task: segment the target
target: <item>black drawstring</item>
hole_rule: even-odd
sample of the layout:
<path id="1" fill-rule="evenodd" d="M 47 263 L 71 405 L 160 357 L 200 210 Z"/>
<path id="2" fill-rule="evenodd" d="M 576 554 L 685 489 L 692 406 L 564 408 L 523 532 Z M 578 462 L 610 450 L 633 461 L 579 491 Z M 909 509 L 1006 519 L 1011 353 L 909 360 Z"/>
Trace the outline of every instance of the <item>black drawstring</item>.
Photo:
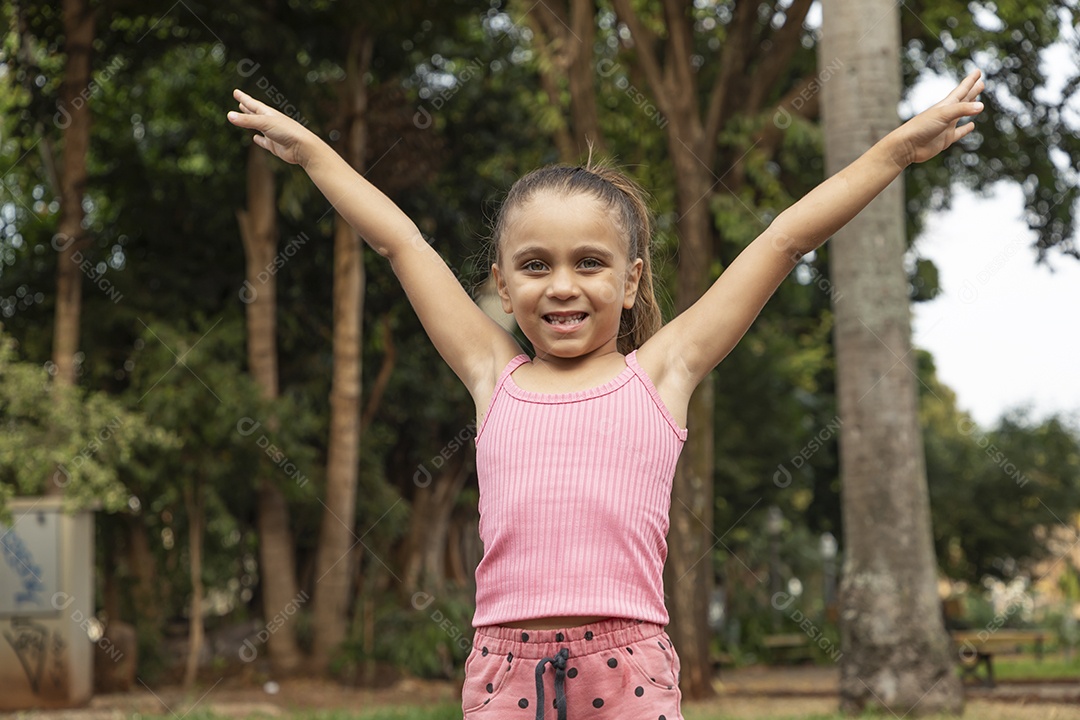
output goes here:
<path id="1" fill-rule="evenodd" d="M 557 710 L 557 720 L 566 720 L 566 701 L 564 683 L 566 663 L 569 653 L 568 649 L 564 647 L 554 657 L 544 658 L 536 665 L 536 677 L 537 697 L 536 720 L 543 720 L 545 708 L 543 676 L 545 663 L 550 662 L 555 669 L 555 678 L 554 685 L 556 698 L 555 703 Z"/>

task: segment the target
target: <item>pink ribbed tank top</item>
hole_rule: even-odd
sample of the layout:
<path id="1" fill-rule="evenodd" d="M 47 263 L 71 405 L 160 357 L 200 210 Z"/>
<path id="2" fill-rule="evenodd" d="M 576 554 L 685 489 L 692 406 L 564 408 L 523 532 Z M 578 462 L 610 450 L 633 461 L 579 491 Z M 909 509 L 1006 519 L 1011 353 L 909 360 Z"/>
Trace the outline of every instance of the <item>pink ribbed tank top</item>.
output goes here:
<path id="1" fill-rule="evenodd" d="M 524 353 L 511 360 L 498 378 L 488 410 L 476 435 L 480 519 L 479 531 L 485 554 L 476 570 L 476 609 L 472 627 L 503 624 L 535 618 L 559 616 L 595 616 L 633 618 L 667 626 L 662 573 L 666 555 L 672 480 L 688 430 L 679 427 L 646 374 L 637 363 L 636 350 L 625 357 L 627 366 L 618 376 L 598 387 L 575 392 L 551 394 L 527 391 L 516 385 L 510 373 L 530 359 Z"/>

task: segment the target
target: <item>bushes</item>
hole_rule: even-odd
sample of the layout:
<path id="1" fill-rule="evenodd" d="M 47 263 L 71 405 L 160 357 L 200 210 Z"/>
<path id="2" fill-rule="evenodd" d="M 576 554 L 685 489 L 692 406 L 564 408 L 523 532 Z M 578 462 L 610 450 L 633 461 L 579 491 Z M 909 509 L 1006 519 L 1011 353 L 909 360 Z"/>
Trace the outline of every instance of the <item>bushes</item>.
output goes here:
<path id="1" fill-rule="evenodd" d="M 366 630 L 364 621 L 356 621 L 353 636 L 341 646 L 332 667 L 334 674 L 347 681 L 355 681 L 365 664 L 370 667 L 381 662 L 393 665 L 414 676 L 425 678 L 457 678 L 470 649 L 473 633 L 471 623 L 474 609 L 471 589 L 451 588 L 437 596 L 421 591 L 414 593 L 410 602 L 402 603 L 396 598 L 385 598 L 374 610 L 373 629 Z M 372 670 L 366 670 L 368 677 L 372 676 Z"/>

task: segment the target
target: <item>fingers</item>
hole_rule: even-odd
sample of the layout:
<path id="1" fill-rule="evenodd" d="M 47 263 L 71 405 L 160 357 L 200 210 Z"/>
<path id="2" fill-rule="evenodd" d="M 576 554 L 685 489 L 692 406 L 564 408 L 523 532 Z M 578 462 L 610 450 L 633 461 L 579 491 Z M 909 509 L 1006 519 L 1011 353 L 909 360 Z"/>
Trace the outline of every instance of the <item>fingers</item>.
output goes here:
<path id="1" fill-rule="evenodd" d="M 261 130 L 265 130 L 268 121 L 273 113 L 265 104 L 238 89 L 234 89 L 233 96 L 238 102 L 238 111 L 230 111 L 227 116 L 230 122 L 241 127 Z"/>
<path id="2" fill-rule="evenodd" d="M 976 69 L 971 72 L 961 81 L 960 86 L 964 90 L 960 97 L 966 97 L 967 94 L 976 83 L 980 80 L 982 70 Z"/>
<path id="3" fill-rule="evenodd" d="M 953 124 L 965 117 L 974 117 L 980 114 L 984 108 L 983 103 L 979 102 L 967 102 L 965 103 L 955 103 L 942 108 L 944 112 L 940 117 L 946 124 Z M 973 123 L 969 123 L 973 128 Z"/>
<path id="4" fill-rule="evenodd" d="M 953 141 L 954 142 L 958 141 L 976 129 L 974 123 L 968 123 L 964 125 L 956 128 Z"/>
<path id="5" fill-rule="evenodd" d="M 238 89 L 234 89 L 233 96 L 238 101 L 240 110 L 245 113 L 270 115 L 276 112 L 264 103 Z"/>
<path id="6" fill-rule="evenodd" d="M 234 89 L 233 96 L 242 106 L 246 104 L 250 107 L 263 104 L 254 98 L 238 89 Z"/>
<path id="7" fill-rule="evenodd" d="M 263 123 L 258 116 L 247 112 L 243 112 L 229 111 L 226 118 L 235 125 L 241 127 L 259 129 Z"/>
<path id="8" fill-rule="evenodd" d="M 984 83 L 980 78 L 970 89 L 962 99 L 965 102 L 972 102 L 986 88 Z"/>
<path id="9" fill-rule="evenodd" d="M 981 75 L 981 70 L 975 69 L 965 77 L 953 91 L 946 97 L 945 101 L 963 102 L 971 100 L 983 89 L 984 85 L 980 79 Z"/>
<path id="10" fill-rule="evenodd" d="M 979 115 L 984 108 L 984 104 L 981 102 L 966 102 L 956 104 L 954 113 L 958 118 L 962 117 Z"/>

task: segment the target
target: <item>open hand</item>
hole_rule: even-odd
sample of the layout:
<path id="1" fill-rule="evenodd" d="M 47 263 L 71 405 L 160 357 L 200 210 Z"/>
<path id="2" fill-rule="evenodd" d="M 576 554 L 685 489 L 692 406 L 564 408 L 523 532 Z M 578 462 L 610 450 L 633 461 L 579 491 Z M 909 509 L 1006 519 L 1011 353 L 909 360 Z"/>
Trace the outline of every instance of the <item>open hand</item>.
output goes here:
<path id="1" fill-rule="evenodd" d="M 957 129 L 957 123 L 961 118 L 978 115 L 983 110 L 983 104 L 974 100 L 984 88 L 980 70 L 976 69 L 963 79 L 959 85 L 942 100 L 914 117 L 896 130 L 901 144 L 899 150 L 901 167 L 914 162 L 923 162 L 935 156 L 974 130 L 974 123 L 968 123 Z"/>
<path id="2" fill-rule="evenodd" d="M 255 130 L 263 134 L 256 134 L 253 139 L 256 144 L 289 163 L 304 165 L 307 159 L 308 139 L 314 137 L 304 126 L 260 101 L 236 89 L 232 95 L 239 103 L 240 112 L 228 112 L 228 120 L 237 126 Z"/>

